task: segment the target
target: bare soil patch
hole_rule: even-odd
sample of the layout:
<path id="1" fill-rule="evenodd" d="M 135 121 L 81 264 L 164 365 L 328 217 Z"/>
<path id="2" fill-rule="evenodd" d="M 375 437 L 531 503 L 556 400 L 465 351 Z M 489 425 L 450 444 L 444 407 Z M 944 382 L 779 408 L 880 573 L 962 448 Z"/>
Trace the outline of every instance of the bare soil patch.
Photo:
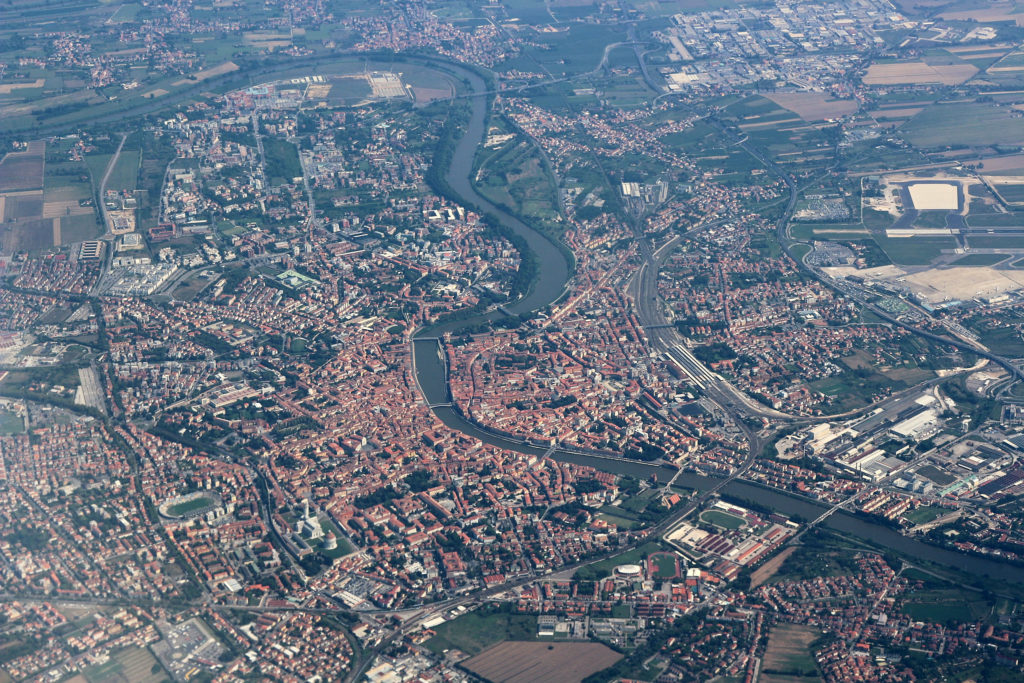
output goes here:
<path id="1" fill-rule="evenodd" d="M 495 683 L 561 683 L 576 682 L 615 663 L 623 656 L 600 643 L 558 643 L 505 641 L 462 663 L 464 667 L 481 677 Z"/>
<path id="2" fill-rule="evenodd" d="M 764 583 L 774 575 L 790 555 L 796 551 L 796 546 L 792 546 L 785 549 L 756 570 L 752 573 L 751 578 L 750 588 L 753 589 Z"/>
<path id="3" fill-rule="evenodd" d="M 10 94 L 15 91 L 20 89 L 37 88 L 42 88 L 45 84 L 45 79 L 41 78 L 31 82 L 13 83 L 8 83 L 0 84 L 0 94 Z"/>
<path id="4" fill-rule="evenodd" d="M 938 16 L 943 19 L 957 21 L 975 21 L 980 23 L 991 22 L 1014 21 L 1019 26 L 1024 25 L 1024 14 L 1016 12 L 1014 5 L 1010 3 L 984 6 L 968 10 L 944 12 Z"/>
<path id="5" fill-rule="evenodd" d="M 7 153 L 0 162 L 0 192 L 8 192 L 18 190 L 29 190 L 41 188 L 43 183 L 43 173 L 44 163 L 41 149 L 37 152 L 30 151 L 26 152 Z"/>
<path id="6" fill-rule="evenodd" d="M 799 93 L 778 93 L 765 96 L 782 107 L 796 113 L 804 120 L 810 122 L 842 117 L 856 112 L 859 104 L 854 100 L 845 100 L 830 98 L 823 93 L 811 92 L 801 92 Z"/>
<path id="7" fill-rule="evenodd" d="M 978 72 L 977 68 L 970 64 L 930 65 L 922 61 L 879 64 L 872 64 L 863 78 L 863 82 L 868 85 L 922 84 L 933 83 L 948 85 L 957 85 L 967 80 Z"/>
<path id="8" fill-rule="evenodd" d="M 190 82 L 198 82 L 240 69 L 234 62 L 229 61 L 217 66 L 197 72 L 188 79 L 182 79 L 173 83 L 174 87 L 186 84 Z"/>
<path id="9" fill-rule="evenodd" d="M 1024 170 L 1024 154 L 1015 154 L 999 157 L 994 157 L 977 159 L 976 163 L 980 163 L 984 165 L 980 169 L 987 173 L 1020 170 Z"/>
<path id="10" fill-rule="evenodd" d="M 813 677 L 817 670 L 815 662 L 809 651 L 809 645 L 820 636 L 819 632 L 810 627 L 791 624 L 779 624 L 771 631 L 767 648 L 762 663 L 762 671 L 768 675 L 793 676 Z M 762 676 L 762 680 L 768 680 L 768 676 Z"/>

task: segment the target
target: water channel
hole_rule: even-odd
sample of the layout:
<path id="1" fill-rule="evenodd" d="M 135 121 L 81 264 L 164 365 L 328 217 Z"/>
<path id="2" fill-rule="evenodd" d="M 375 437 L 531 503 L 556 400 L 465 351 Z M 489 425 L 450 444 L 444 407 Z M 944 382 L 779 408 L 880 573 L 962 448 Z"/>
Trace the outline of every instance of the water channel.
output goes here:
<path id="1" fill-rule="evenodd" d="M 390 63 L 372 63 L 373 68 L 390 69 L 399 61 L 433 69 L 465 81 L 472 92 L 472 115 L 466 131 L 456 147 L 446 178 L 453 190 L 469 203 L 488 213 L 525 240 L 537 259 L 539 276 L 529 294 L 505 308 L 516 315 L 536 310 L 558 300 L 563 295 L 571 270 L 563 253 L 552 241 L 477 194 L 471 184 L 473 158 L 484 136 L 487 110 L 486 82 L 477 74 L 458 65 L 431 58 L 390 57 Z M 497 310 L 480 316 L 422 330 L 413 344 L 416 379 L 438 418 L 448 427 L 500 448 L 538 456 L 549 451 L 545 445 L 482 429 L 451 408 L 446 365 L 436 338 L 446 332 L 453 332 L 507 315 Z M 892 529 L 839 511 L 824 522 L 825 527 L 917 559 L 951 567 L 970 574 L 986 575 L 1000 581 L 1024 584 L 1024 570 L 1014 565 L 943 549 L 903 536 Z M 332 59 L 323 58 L 281 65 L 257 67 L 224 80 L 236 87 L 265 80 L 318 73 L 358 72 L 369 66 L 360 56 L 341 55 Z M 760 504 L 786 515 L 796 515 L 812 520 L 827 509 L 819 503 L 745 482 L 735 480 L 722 488 L 722 493 Z M 549 454 L 557 460 L 592 466 L 600 470 L 664 482 L 677 473 L 674 468 L 627 460 L 577 453 L 559 448 Z M 151 102 L 97 118 L 101 121 L 115 122 L 167 110 L 175 101 Z M 713 488 L 723 480 L 684 472 L 674 481 L 678 486 L 701 490 Z M 213 82 L 203 86 L 212 89 Z"/>
<path id="2" fill-rule="evenodd" d="M 446 178 L 453 190 L 469 203 L 490 214 L 526 241 L 538 260 L 539 277 L 529 295 L 505 308 L 516 314 L 534 311 L 556 301 L 562 296 L 570 274 L 569 265 L 560 249 L 546 237 L 480 196 L 472 187 L 473 159 L 485 133 L 487 102 L 485 82 L 474 73 L 447 64 L 446 69 L 465 79 L 476 94 L 472 99 L 472 116 L 464 135 L 456 147 Z M 414 361 L 417 381 L 437 417 L 448 427 L 500 448 L 538 456 L 550 450 L 542 444 L 528 442 L 516 437 L 481 428 L 452 407 L 445 358 L 436 338 L 446 332 L 455 332 L 505 315 L 497 311 L 423 330 L 413 342 Z M 1024 570 L 1010 563 L 973 556 L 937 547 L 905 536 L 890 528 L 841 511 L 830 516 L 822 525 L 841 534 L 853 536 L 913 558 L 1004 581 L 1024 584 Z M 741 481 L 732 481 L 721 489 L 722 493 L 760 504 L 786 515 L 814 519 L 828 508 L 816 502 Z M 556 449 L 548 454 L 556 460 L 591 466 L 604 471 L 664 482 L 672 478 L 676 469 L 665 466 Z M 712 489 L 723 480 L 683 472 L 674 480 L 677 486 L 701 490 Z"/>

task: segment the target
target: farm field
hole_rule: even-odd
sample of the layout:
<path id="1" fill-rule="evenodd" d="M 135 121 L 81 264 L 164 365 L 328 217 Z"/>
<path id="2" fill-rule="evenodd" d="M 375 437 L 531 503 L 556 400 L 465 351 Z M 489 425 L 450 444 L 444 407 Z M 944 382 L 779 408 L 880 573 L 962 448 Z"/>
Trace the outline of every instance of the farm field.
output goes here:
<path id="1" fill-rule="evenodd" d="M 29 144 L 28 150 L 21 152 L 11 152 L 6 154 L 0 162 L 0 192 L 40 189 L 43 185 L 44 155 L 45 142 L 37 141 Z"/>
<path id="2" fill-rule="evenodd" d="M 1012 110 L 979 103 L 955 103 L 933 105 L 899 128 L 899 132 L 912 144 L 924 148 L 943 147 L 953 138 L 960 144 L 971 146 L 984 146 L 997 144 L 1009 146 L 1024 144 L 1024 119 L 1014 117 Z"/>
<path id="3" fill-rule="evenodd" d="M 932 65 L 922 61 L 910 61 L 891 63 L 875 63 L 871 65 L 863 78 L 863 82 L 868 85 L 931 84 L 956 85 L 965 81 L 978 72 L 977 67 L 968 63 L 954 64 L 940 64 Z"/>
<path id="4" fill-rule="evenodd" d="M 780 106 L 794 112 L 805 121 L 818 121 L 842 117 L 856 112 L 859 104 L 854 100 L 848 100 L 832 99 L 821 93 L 799 92 L 801 93 L 779 93 L 768 95 L 768 98 Z"/>
<path id="5" fill-rule="evenodd" d="M 41 141 L 30 142 L 26 151 L 8 153 L 0 161 L 0 251 L 10 254 L 22 250 L 33 251 L 51 246 L 53 242 L 53 221 L 44 219 L 44 159 L 45 143 Z"/>
<path id="6" fill-rule="evenodd" d="M 1013 154 L 996 157 L 986 157 L 977 159 L 974 163 L 979 164 L 979 169 L 984 171 L 984 175 L 989 175 L 1005 173 L 1015 174 L 1024 169 L 1024 154 Z"/>
<path id="7" fill-rule="evenodd" d="M 821 635 L 814 628 L 792 624 L 780 624 L 771 630 L 766 651 L 762 663 L 762 680 L 786 680 L 781 678 L 772 678 L 773 675 L 800 677 L 800 681 L 816 680 L 817 666 L 809 650 L 809 645 Z"/>
<path id="8" fill-rule="evenodd" d="M 461 664 L 483 679 L 497 683 L 567 683 L 581 680 L 594 673 L 611 666 L 623 656 L 600 643 L 544 643 L 508 641 L 494 647 Z"/>

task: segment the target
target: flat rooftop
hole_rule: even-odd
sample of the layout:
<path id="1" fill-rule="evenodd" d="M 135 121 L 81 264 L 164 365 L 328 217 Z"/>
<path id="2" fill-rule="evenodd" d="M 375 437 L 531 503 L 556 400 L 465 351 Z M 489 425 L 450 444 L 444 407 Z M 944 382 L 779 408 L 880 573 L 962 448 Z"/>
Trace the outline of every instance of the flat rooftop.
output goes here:
<path id="1" fill-rule="evenodd" d="M 955 183 L 916 183 L 908 185 L 908 189 L 914 208 L 920 210 L 957 210 L 959 206 L 958 187 Z"/>

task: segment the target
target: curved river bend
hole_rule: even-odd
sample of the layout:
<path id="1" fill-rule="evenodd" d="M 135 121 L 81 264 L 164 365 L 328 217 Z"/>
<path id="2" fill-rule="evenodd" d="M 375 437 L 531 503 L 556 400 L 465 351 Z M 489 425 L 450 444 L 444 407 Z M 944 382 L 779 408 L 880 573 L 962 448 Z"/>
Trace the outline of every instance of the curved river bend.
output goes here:
<path id="1" fill-rule="evenodd" d="M 448 427 L 498 447 L 532 455 L 547 454 L 557 460 L 592 466 L 604 471 L 667 482 L 676 472 L 674 468 L 547 447 L 481 428 L 452 408 L 445 358 L 437 337 L 447 332 L 455 333 L 485 321 L 500 319 L 504 313 L 493 311 L 470 319 L 451 322 L 420 331 L 413 343 L 414 364 L 417 382 L 436 416 Z M 562 296 L 571 273 L 565 257 L 558 247 L 546 237 L 478 194 L 471 184 L 474 156 L 484 137 L 487 112 L 486 84 L 476 73 L 446 63 L 442 68 L 467 81 L 473 93 L 471 119 L 456 147 L 446 177 L 449 186 L 468 204 L 472 204 L 524 239 L 537 258 L 539 277 L 528 295 L 504 308 L 516 314 L 528 313 L 555 302 Z M 1024 571 L 1009 563 L 971 556 L 937 547 L 902 535 L 892 529 L 839 511 L 822 524 L 835 531 L 864 539 L 875 545 L 924 561 L 955 568 L 961 571 L 1016 583 L 1024 583 Z M 723 493 L 764 505 L 786 515 L 814 519 L 828 508 L 816 502 L 741 481 L 733 481 L 722 488 Z M 723 480 L 684 472 L 675 479 L 679 486 L 702 490 L 713 488 Z"/>
<path id="2" fill-rule="evenodd" d="M 446 178 L 451 188 L 469 204 L 474 204 L 525 240 L 537 259 L 538 280 L 527 296 L 504 307 L 515 315 L 537 310 L 561 298 L 570 275 L 569 263 L 556 244 L 476 193 L 471 184 L 474 155 L 483 138 L 487 111 L 487 86 L 479 75 L 456 64 L 433 58 L 390 56 L 379 68 L 393 68 L 396 61 L 433 69 L 466 81 L 471 89 L 472 114 L 468 127 L 456 147 Z M 894 550 L 913 558 L 955 568 L 965 573 L 985 575 L 1001 581 L 1024 584 L 1024 571 L 1011 564 L 945 550 L 901 535 L 888 527 L 866 521 L 839 511 L 827 519 L 824 525 L 838 532 L 864 539 L 878 546 Z M 498 319 L 505 314 L 495 312 L 421 331 L 412 344 L 417 381 L 430 405 L 450 403 L 446 368 L 436 337 L 445 332 L 456 332 L 486 320 Z M 238 87 L 247 84 L 239 81 L 248 76 L 249 83 L 276 78 L 306 75 L 311 71 L 348 72 L 350 63 L 356 72 L 367 67 L 362 56 L 339 55 L 332 58 L 255 68 L 244 74 L 240 72 L 217 82 Z M 740 481 L 733 481 L 722 489 L 724 493 L 761 504 L 788 515 L 800 515 L 808 520 L 819 516 L 825 507 L 815 502 Z M 665 481 L 677 473 L 673 468 L 614 458 L 608 458 L 558 449 L 548 454 L 558 460 L 587 465 L 609 472 Z M 451 428 L 498 447 L 532 455 L 548 453 L 547 447 L 484 430 L 467 420 L 447 404 L 432 408 L 438 419 Z M 98 121 L 115 122 L 164 110 L 175 101 L 148 103 L 99 117 Z M 684 472 L 675 479 L 679 486 L 704 490 L 715 487 L 722 480 Z M 212 89 L 216 86 L 210 81 L 203 88 Z M 63 131 L 55 130 L 38 131 L 57 134 Z"/>

